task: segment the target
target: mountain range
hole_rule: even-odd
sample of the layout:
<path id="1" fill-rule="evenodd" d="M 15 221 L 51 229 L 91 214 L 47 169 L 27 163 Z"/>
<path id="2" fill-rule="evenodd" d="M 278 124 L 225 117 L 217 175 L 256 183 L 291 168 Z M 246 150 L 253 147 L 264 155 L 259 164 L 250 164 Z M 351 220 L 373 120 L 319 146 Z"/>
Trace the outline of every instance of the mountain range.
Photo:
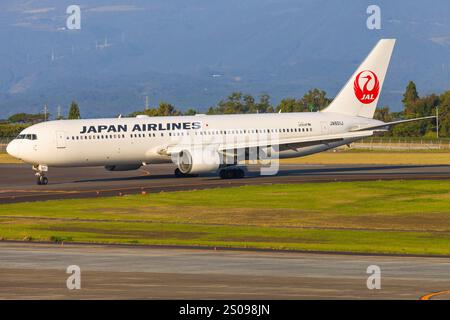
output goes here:
<path id="1" fill-rule="evenodd" d="M 400 110 L 402 95 L 409 80 L 414 80 L 421 95 L 450 90 L 450 0 L 423 1 L 419 0 L 399 1 L 378 0 L 377 4 L 381 10 L 381 30 L 369 30 L 365 24 L 369 15 L 366 11 L 372 1 L 316 0 L 154 0 L 117 1 L 84 0 L 77 3 L 81 9 L 81 30 L 68 30 L 66 8 L 73 3 L 65 0 L 3 0 L 0 5 L 0 119 L 18 112 L 40 113 L 46 104 L 54 116 L 59 105 L 66 114 L 70 102 L 75 99 L 79 103 L 83 117 L 105 117 L 128 113 L 144 108 L 147 96 L 151 107 L 164 100 L 183 110 L 190 108 L 205 110 L 235 90 L 256 95 L 268 93 L 275 104 L 285 97 L 300 97 L 308 90 L 316 87 L 325 90 L 329 97 L 333 97 L 380 38 L 395 38 L 398 40 L 379 104 L 390 106 L 394 110 Z"/>

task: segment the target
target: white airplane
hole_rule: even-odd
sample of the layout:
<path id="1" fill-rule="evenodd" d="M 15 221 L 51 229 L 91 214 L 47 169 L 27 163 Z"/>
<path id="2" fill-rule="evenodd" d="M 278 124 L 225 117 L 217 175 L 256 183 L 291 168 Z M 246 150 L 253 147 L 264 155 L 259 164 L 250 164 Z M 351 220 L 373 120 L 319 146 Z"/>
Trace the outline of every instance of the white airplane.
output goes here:
<path id="1" fill-rule="evenodd" d="M 69 167 L 102 166 L 111 171 L 138 170 L 142 165 L 166 162 L 173 162 L 177 165 L 176 176 L 187 176 L 216 171 L 223 178 L 236 178 L 243 177 L 245 173 L 244 168 L 239 165 L 239 155 L 243 155 L 247 158 L 257 150 L 257 159 L 271 158 L 298 157 L 316 153 L 351 143 L 359 139 L 369 137 L 378 131 L 386 131 L 390 126 L 411 121 L 433 118 L 427 117 L 397 121 L 387 123 L 373 119 L 375 111 L 396 39 L 381 39 L 328 107 L 318 112 L 259 114 L 182 116 L 170 117 L 149 117 L 73 120 L 59 120 L 40 123 L 24 129 L 6 148 L 9 154 L 30 164 L 36 172 L 37 184 L 48 184 L 46 173 L 49 167 Z"/>

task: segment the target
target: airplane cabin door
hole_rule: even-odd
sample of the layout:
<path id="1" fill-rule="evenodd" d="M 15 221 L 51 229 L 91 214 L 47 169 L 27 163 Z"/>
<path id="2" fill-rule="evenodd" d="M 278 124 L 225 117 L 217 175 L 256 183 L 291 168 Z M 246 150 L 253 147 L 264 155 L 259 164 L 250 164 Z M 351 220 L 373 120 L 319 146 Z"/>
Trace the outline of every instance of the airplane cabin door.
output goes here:
<path id="1" fill-rule="evenodd" d="M 58 149 L 62 149 L 66 148 L 66 137 L 65 132 L 62 131 L 58 131 L 56 134 L 56 145 Z"/>

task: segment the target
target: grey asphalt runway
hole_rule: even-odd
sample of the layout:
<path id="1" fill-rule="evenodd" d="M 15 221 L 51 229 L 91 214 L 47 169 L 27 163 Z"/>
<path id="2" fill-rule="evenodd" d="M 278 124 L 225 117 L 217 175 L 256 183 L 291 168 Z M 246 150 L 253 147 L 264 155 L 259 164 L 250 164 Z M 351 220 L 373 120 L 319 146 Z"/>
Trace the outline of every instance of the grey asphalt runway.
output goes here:
<path id="1" fill-rule="evenodd" d="M 199 299 L 410 299 L 416 299 L 434 292 L 430 299 L 449 299 L 450 295 L 444 291 L 450 290 L 450 258 L 440 258 L 344 255 L 268 252 L 205 250 L 121 246 L 26 244 L 0 242 L 0 299 L 127 299 L 131 298 L 144 299 L 180 298 Z M 68 290 L 66 286 L 67 275 L 66 270 L 69 265 L 78 265 L 81 270 L 81 290 Z M 366 285 L 368 276 L 367 269 L 371 264 L 381 267 L 381 290 L 369 290 Z"/>
<path id="2" fill-rule="evenodd" d="M 188 178 L 175 178 L 173 174 L 174 166 L 166 164 L 147 166 L 135 171 L 115 172 L 106 171 L 103 167 L 75 168 L 50 168 L 48 175 L 50 181 L 49 185 L 43 186 L 36 185 L 34 174 L 29 165 L 19 164 L 2 164 L 0 168 L 0 204 L 4 203 L 45 200 L 67 198 L 83 198 L 103 196 L 111 196 L 144 192 L 153 192 L 198 189 L 233 186 L 281 183 L 324 182 L 335 181 L 355 181 L 378 180 L 407 179 L 450 179 L 450 166 L 446 165 L 421 166 L 413 165 L 396 166 L 380 165 L 281 165 L 278 174 L 274 176 L 266 176 L 260 175 L 259 167 L 250 166 L 248 176 L 242 179 L 222 180 L 215 175 L 210 175 Z"/>
<path id="3" fill-rule="evenodd" d="M 0 242 L 0 299 L 86 299 L 173 298 L 216 299 L 417 299 L 423 296 L 433 299 L 450 299 L 450 258 L 374 256 L 280 252 L 267 252 L 152 248 L 154 247 L 63 245 Z M 36 187 L 32 170 L 27 165 L 0 165 L 0 203 L 66 198 L 92 197 L 143 192 L 154 192 L 258 184 L 405 179 L 450 179 L 450 166 L 432 166 L 292 165 L 282 166 L 278 176 L 260 176 L 257 167 L 251 167 L 248 178 L 233 180 L 221 180 L 213 175 L 190 178 L 173 178 L 173 165 L 157 165 L 130 172 L 110 172 L 98 167 L 90 168 L 50 169 L 50 185 Z M 74 264 L 80 266 L 82 273 L 82 289 L 69 291 L 66 287 L 66 267 Z M 382 290 L 368 290 L 366 284 L 368 275 L 366 271 L 369 265 L 379 265 L 382 271 Z"/>

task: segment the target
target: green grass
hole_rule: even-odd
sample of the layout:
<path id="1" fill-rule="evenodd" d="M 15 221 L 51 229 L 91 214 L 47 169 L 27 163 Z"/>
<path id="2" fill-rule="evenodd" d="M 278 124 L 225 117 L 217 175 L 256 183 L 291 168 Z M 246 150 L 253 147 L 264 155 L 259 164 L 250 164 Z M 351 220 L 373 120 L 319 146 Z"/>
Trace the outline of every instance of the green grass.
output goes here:
<path id="1" fill-rule="evenodd" d="M 355 149 L 349 149 L 349 151 L 327 152 L 319 153 L 299 158 L 281 159 L 279 163 L 286 164 L 290 163 L 293 164 L 368 164 L 391 165 L 450 165 L 450 152 L 428 152 L 424 150 L 412 152 L 366 151 L 360 152 Z"/>
<path id="2" fill-rule="evenodd" d="M 450 181 L 382 181 L 376 182 L 345 182 L 314 184 L 298 184 L 242 187 L 165 193 L 108 198 L 52 201 L 33 203 L 7 204 L 0 206 L 0 239 L 28 239 L 58 242 L 85 242 L 242 247 L 326 251 L 450 255 Z"/>
<path id="3" fill-rule="evenodd" d="M 8 154 L 4 153 L 0 153 L 0 164 L 4 164 L 19 163 L 23 163 L 22 161 L 15 158 L 14 158 Z"/>

